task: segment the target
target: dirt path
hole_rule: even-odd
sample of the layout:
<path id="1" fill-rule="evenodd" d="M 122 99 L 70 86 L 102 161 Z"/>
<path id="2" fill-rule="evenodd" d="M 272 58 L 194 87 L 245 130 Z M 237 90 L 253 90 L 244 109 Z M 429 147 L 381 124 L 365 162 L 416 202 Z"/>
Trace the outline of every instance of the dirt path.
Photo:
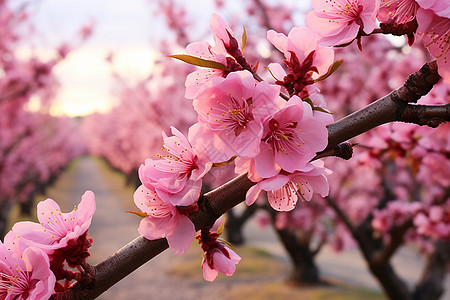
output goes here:
<path id="1" fill-rule="evenodd" d="M 126 210 L 137 210 L 132 200 L 133 188 L 125 187 L 124 178 L 118 173 L 112 171 L 100 160 L 89 157 L 84 157 L 74 162 L 52 188 L 48 189 L 46 196 L 53 199 L 59 203 L 64 211 L 69 211 L 79 202 L 82 194 L 87 190 L 92 190 L 96 196 L 97 209 L 90 229 L 89 234 L 94 240 L 89 263 L 96 264 L 138 236 L 137 230 L 139 218 L 133 215 L 125 213 Z M 259 280 L 267 283 L 284 278 L 274 278 L 270 275 L 254 278 L 250 276 L 246 279 L 221 278 L 213 284 L 206 282 L 202 279 L 200 264 L 202 259 L 198 255 L 198 270 L 183 277 L 168 274 L 188 259 L 192 262 L 193 256 L 197 257 L 198 253 L 193 250 L 186 256 L 178 256 L 167 250 L 143 266 L 102 295 L 99 299 L 156 299 L 160 300 L 181 299 L 224 299 L 223 295 L 231 289 L 247 286 Z M 365 264 L 356 250 L 338 255 L 326 248 L 320 253 L 318 262 L 324 276 L 330 278 L 338 278 L 343 281 L 374 290 L 379 290 L 378 285 L 367 271 Z M 262 231 L 257 229 L 255 223 L 249 223 L 245 228 L 248 244 L 264 249 L 274 255 L 281 265 L 279 272 L 288 272 L 287 256 L 277 242 L 274 232 L 267 230 Z M 421 259 L 410 251 L 402 251 L 401 255 L 397 256 L 395 260 L 395 266 L 399 268 L 399 273 L 412 283 L 419 278 L 422 263 Z M 447 294 L 441 299 L 450 300 L 450 276 L 447 276 Z"/>

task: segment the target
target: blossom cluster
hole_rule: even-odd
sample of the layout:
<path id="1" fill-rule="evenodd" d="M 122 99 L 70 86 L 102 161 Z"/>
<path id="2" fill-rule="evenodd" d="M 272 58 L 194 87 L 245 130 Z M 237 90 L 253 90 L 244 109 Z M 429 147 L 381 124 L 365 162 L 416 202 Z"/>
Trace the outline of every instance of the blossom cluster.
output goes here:
<path id="1" fill-rule="evenodd" d="M 187 76 L 185 97 L 192 100 L 193 107 L 198 115 L 198 122 L 190 127 L 187 138 L 174 127 L 170 138 L 163 132 L 164 145 L 158 159 L 147 159 L 139 170 L 139 177 L 142 183 L 134 195 L 135 204 L 143 211 L 139 232 L 148 239 L 167 238 L 169 245 L 175 253 L 182 254 L 190 245 L 195 235 L 196 229 L 189 217 L 197 211 L 203 176 L 214 166 L 221 166 L 234 160 L 236 174 L 245 173 L 255 184 L 247 193 L 246 202 L 249 206 L 258 199 L 262 191 L 266 191 L 269 204 L 277 211 L 292 211 L 299 200 L 310 201 L 314 193 L 323 197 L 328 195 L 329 189 L 326 175 L 331 173 L 320 160 L 314 161 L 316 154 L 326 148 L 328 137 L 327 125 L 333 122 L 333 117 L 326 108 L 326 103 L 315 83 L 324 80 L 334 72 L 342 62 L 334 62 L 334 50 L 329 46 L 342 46 L 356 40 L 361 50 L 361 37 L 375 32 L 377 18 L 382 24 L 382 33 L 406 34 L 411 42 L 415 33 L 420 33 L 431 54 L 437 58 L 439 71 L 444 80 L 448 82 L 448 10 L 436 1 L 376 1 L 354 0 L 331 1 L 313 0 L 313 11 L 306 16 L 306 27 L 295 27 L 286 35 L 270 29 L 267 34 L 268 41 L 285 56 L 284 64 L 272 63 L 267 67 L 275 82 L 263 81 L 256 72 L 259 64 L 251 65 L 244 56 L 246 36 L 242 38 L 244 44 L 240 45 L 232 30 L 220 16 L 213 14 L 210 20 L 215 45 L 204 42 L 193 42 L 186 47 L 188 55 L 171 56 L 200 67 Z M 418 23 L 418 27 L 402 25 L 413 21 Z"/>
<path id="2" fill-rule="evenodd" d="M 240 47 L 231 29 L 219 15 L 213 14 L 210 21 L 215 43 L 214 47 L 201 41 L 187 45 L 188 55 L 173 56 L 204 67 L 188 75 L 186 81 L 186 98 L 191 99 L 199 121 L 189 128 L 187 137 L 172 126 L 172 136 L 163 135 L 163 145 L 156 159 L 146 159 L 139 169 L 139 177 L 142 183 L 134 195 L 134 201 L 142 212 L 137 214 L 143 216 L 138 232 L 148 239 L 166 238 L 171 249 L 178 254 L 183 254 L 194 240 L 196 229 L 189 217 L 197 211 L 203 178 L 211 168 L 221 166 L 234 161 L 236 174 L 246 174 L 256 185 L 248 191 L 246 203 L 252 205 L 264 189 L 267 193 L 269 204 L 277 211 L 289 211 L 294 209 L 298 201 L 310 201 L 314 193 L 326 196 L 329 190 L 326 176 L 329 172 L 320 160 L 312 162 L 317 153 L 325 149 L 328 141 L 327 125 L 334 120 L 325 107 L 325 101 L 314 84 L 319 77 L 328 76 L 334 59 L 333 50 L 318 43 L 319 37 L 306 27 L 292 29 L 289 37 L 271 30 L 267 37 L 286 57 L 286 72 L 281 64 L 271 64 L 269 68 L 276 81 L 272 82 L 259 80 L 256 75 L 256 67 L 251 66 L 243 55 L 244 45 Z M 199 239 L 205 252 L 203 267 L 205 280 L 213 280 L 224 264 L 214 262 L 223 256 L 235 263 L 239 261 L 237 254 L 217 242 L 217 234 L 203 230 Z M 223 271 L 227 276 L 235 272 L 234 266 L 231 271 Z"/>
<path id="3" fill-rule="evenodd" d="M 329 1 L 321 0 L 312 0 L 314 10 L 307 15 L 305 21 L 306 25 L 319 35 L 321 44 L 330 46 L 345 45 L 356 39 L 361 48 L 361 37 L 373 33 L 376 25 L 377 20 L 382 23 L 380 27 L 383 33 L 398 35 L 406 34 L 411 45 L 414 41 L 414 34 L 420 35 L 430 54 L 437 59 L 439 73 L 446 83 L 450 83 L 450 67 L 449 63 L 450 41 L 450 10 L 448 1 L 444 0 L 333 0 Z"/>
<path id="4" fill-rule="evenodd" d="M 5 299 L 33 299 L 38 300 L 50 298 L 52 294 L 64 291 L 74 284 L 73 280 L 80 280 L 81 274 L 66 267 L 77 268 L 80 272 L 84 272 L 85 261 L 89 254 L 88 248 L 92 245 L 92 239 L 86 236 L 96 207 L 94 193 L 88 190 L 83 196 L 79 206 L 69 213 L 63 213 L 57 203 L 50 198 L 37 204 L 37 216 L 39 223 L 25 221 L 16 223 L 4 238 L 4 243 L 0 242 L 0 298 Z M 60 279 L 65 281 L 59 284 Z"/>

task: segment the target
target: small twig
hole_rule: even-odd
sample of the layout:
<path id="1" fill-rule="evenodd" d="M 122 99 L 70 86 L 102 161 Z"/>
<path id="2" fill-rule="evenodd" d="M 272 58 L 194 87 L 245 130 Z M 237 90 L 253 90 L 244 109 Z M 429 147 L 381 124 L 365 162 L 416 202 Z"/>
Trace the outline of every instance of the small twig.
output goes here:
<path id="1" fill-rule="evenodd" d="M 351 143 L 345 142 L 340 144 L 339 144 L 330 149 L 328 149 L 317 154 L 312 160 L 316 160 L 325 157 L 333 156 L 335 157 L 339 157 L 345 160 L 349 160 L 352 157 L 353 153 L 353 147 L 359 144 L 355 143 Z"/>

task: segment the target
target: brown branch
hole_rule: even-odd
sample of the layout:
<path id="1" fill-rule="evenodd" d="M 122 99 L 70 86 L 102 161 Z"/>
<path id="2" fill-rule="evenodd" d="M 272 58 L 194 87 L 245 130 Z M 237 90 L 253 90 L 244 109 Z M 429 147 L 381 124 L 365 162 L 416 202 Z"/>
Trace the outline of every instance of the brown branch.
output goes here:
<path id="1" fill-rule="evenodd" d="M 408 103 L 416 103 L 420 98 L 428 93 L 432 88 L 441 78 L 437 71 L 438 70 L 436 61 L 434 61 L 427 63 L 418 71 L 410 75 L 402 86 L 390 93 L 388 96 L 391 96 L 394 101 L 402 101 Z"/>
<path id="2" fill-rule="evenodd" d="M 378 252 L 373 253 L 371 259 L 371 263 L 375 265 L 382 265 L 388 263 L 390 259 L 397 249 L 403 244 L 403 240 L 404 236 L 409 229 L 414 225 L 412 219 L 409 219 L 402 224 L 391 229 L 390 232 L 391 239 L 389 243 L 383 249 Z"/>
<path id="3" fill-rule="evenodd" d="M 328 130 L 329 134 L 327 150 L 342 142 L 383 124 L 395 121 L 402 121 L 400 118 L 405 110 L 405 105 L 412 102 L 415 103 L 421 97 L 427 94 L 431 89 L 441 78 L 437 71 L 436 60 L 426 64 L 418 71 L 410 75 L 403 85 L 384 97 L 332 124 L 328 125 Z"/>
<path id="4" fill-rule="evenodd" d="M 418 98 L 428 93 L 433 85 L 437 83 L 440 77 L 437 73 L 437 67 L 435 62 L 431 62 L 422 67 L 419 71 L 411 75 L 403 86 L 368 106 L 350 115 L 335 123 L 328 126 L 329 137 L 327 149 L 331 149 L 336 145 L 384 123 L 395 121 L 400 103 L 416 102 Z M 168 248 L 166 240 L 162 239 L 150 241 L 140 236 L 108 258 L 94 267 L 95 278 L 88 287 L 78 283 L 70 289 L 60 294 L 52 296 L 52 299 L 93 299 L 98 296 L 149 260 Z M 198 229 L 211 225 L 221 215 L 244 200 L 246 192 L 254 183 L 247 178 L 246 174 L 242 174 L 224 185 L 202 196 L 199 200 L 199 211 L 190 218 Z M 338 208 L 337 212 L 341 211 L 343 220 L 354 235 L 357 234 L 355 227 L 335 203 L 328 198 L 329 205 L 334 205 Z"/>
<path id="5" fill-rule="evenodd" d="M 434 128 L 439 126 L 442 123 L 450 121 L 450 103 L 443 105 L 413 105 L 409 104 L 405 107 L 403 111 L 399 111 L 398 120 L 400 121 L 412 123 L 429 126 Z"/>

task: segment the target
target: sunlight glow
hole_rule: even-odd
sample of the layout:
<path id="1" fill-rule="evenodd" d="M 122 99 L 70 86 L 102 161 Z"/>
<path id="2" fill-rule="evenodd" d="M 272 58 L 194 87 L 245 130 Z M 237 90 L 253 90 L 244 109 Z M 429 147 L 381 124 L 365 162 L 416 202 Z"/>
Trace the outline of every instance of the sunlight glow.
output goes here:
<path id="1" fill-rule="evenodd" d="M 112 64 L 106 60 L 110 53 L 107 47 L 95 47 L 82 47 L 73 51 L 62 61 L 55 66 L 54 73 L 61 84 L 49 113 L 53 115 L 81 116 L 97 112 L 106 113 L 118 104 L 118 99 L 112 95 L 114 80 L 111 74 L 114 72 L 132 82 L 148 77 L 152 71 L 157 54 L 150 47 L 138 46 L 128 46 L 114 49 Z M 34 55 L 44 59 L 55 57 L 53 50 L 23 48 L 16 54 L 22 59 L 28 59 Z M 31 111 L 37 111 L 41 108 L 39 99 L 31 99 L 25 108 Z"/>

